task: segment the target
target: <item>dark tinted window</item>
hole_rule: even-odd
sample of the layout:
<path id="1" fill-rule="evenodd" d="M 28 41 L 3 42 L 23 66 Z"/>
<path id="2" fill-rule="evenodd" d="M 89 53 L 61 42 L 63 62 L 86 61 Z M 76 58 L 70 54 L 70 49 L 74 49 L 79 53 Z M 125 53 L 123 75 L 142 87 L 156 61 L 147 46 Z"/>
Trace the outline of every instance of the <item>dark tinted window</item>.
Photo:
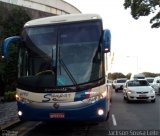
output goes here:
<path id="1" fill-rule="evenodd" d="M 153 82 L 154 79 L 148 79 L 146 80 L 150 83 L 154 83 Z"/>
<path id="2" fill-rule="evenodd" d="M 117 80 L 117 83 L 125 83 L 127 81 L 125 80 Z"/>

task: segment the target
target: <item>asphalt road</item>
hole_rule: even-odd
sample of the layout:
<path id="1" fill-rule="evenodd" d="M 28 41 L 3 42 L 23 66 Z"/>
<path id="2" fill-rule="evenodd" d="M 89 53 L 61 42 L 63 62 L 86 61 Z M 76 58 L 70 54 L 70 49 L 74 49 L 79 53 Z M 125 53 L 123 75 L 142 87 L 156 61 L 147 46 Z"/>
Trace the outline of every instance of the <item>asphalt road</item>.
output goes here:
<path id="1" fill-rule="evenodd" d="M 120 130 L 142 130 L 156 130 L 160 129 L 160 96 L 157 96 L 156 99 L 156 103 L 137 101 L 139 102 L 135 102 L 127 103 L 127 102 L 123 100 L 123 96 L 122 93 L 113 93 L 113 99 L 112 103 L 111 114 L 112 118 L 110 118 L 110 124 L 109 128 L 111 129 Z M 111 121 L 115 120 L 116 123 L 111 123 Z"/>
<path id="2" fill-rule="evenodd" d="M 90 123 L 71 123 L 67 123 L 63 122 L 59 123 L 55 123 L 33 122 L 25 122 L 19 126 L 16 127 L 11 130 L 8 130 L 4 133 L 15 133 L 19 135 L 17 136 L 108 136 L 106 135 L 113 136 L 127 136 L 131 135 L 136 136 L 136 135 L 143 136 L 159 136 L 160 134 L 160 122 L 160 96 L 157 96 L 156 102 L 155 103 L 145 102 L 138 102 L 126 103 L 123 99 L 122 93 L 115 93 L 114 91 L 112 98 L 112 102 L 109 120 L 107 122 L 103 122 L 98 124 Z"/>

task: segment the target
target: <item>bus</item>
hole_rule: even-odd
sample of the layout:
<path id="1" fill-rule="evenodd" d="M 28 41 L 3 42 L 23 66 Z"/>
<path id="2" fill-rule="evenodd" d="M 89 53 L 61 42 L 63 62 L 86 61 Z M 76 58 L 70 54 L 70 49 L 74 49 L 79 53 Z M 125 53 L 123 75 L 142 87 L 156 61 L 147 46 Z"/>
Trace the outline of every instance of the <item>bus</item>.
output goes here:
<path id="1" fill-rule="evenodd" d="M 7 38 L 2 41 L 2 46 L 3 58 L 7 59 L 10 45 L 17 46 L 18 50 L 18 77 L 16 93 L 16 98 L 18 110 L 18 115 L 20 120 L 29 121 L 97 121 L 99 122 L 107 120 L 109 116 L 110 106 L 110 101 L 109 90 L 106 86 L 106 79 L 105 62 L 107 61 L 106 54 L 110 52 L 110 43 L 111 35 L 109 29 L 103 29 L 102 18 L 97 14 L 71 14 L 67 15 L 54 16 L 36 19 L 29 21 L 25 23 L 22 32 L 20 36 L 12 36 Z"/>

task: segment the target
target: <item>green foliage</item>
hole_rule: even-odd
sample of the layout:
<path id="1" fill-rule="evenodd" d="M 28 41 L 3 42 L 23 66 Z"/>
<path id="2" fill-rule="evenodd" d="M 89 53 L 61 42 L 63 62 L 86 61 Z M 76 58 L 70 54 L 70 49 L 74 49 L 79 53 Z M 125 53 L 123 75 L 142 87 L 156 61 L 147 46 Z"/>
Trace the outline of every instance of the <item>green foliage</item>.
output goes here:
<path id="1" fill-rule="evenodd" d="M 153 77 L 160 76 L 160 73 L 154 73 L 148 72 L 144 72 L 142 73 L 146 76 L 144 77 Z"/>
<path id="2" fill-rule="evenodd" d="M 6 61 L 5 76 L 6 74 L 5 78 L 6 77 L 7 90 L 15 90 L 16 88 L 17 76 L 17 72 L 18 58 L 17 60 L 18 56 L 17 57 L 18 53 L 17 48 L 13 45 L 12 44 L 9 50 L 9 56 L 7 61 Z"/>
<path id="3" fill-rule="evenodd" d="M 125 78 L 130 79 L 130 77 L 132 73 L 127 73 L 129 74 L 125 75 L 122 73 L 116 72 L 114 73 L 108 73 L 108 79 L 115 80 L 117 78 Z M 148 72 L 144 72 L 142 73 L 146 76 L 144 77 L 153 77 L 160 76 L 160 73 L 154 73 Z"/>
<path id="4" fill-rule="evenodd" d="M 124 74 L 117 72 L 113 73 L 109 73 L 108 76 L 109 79 L 114 80 L 117 78 L 126 78 L 126 76 Z"/>
<path id="5" fill-rule="evenodd" d="M 128 73 L 126 76 L 127 79 L 130 79 L 132 73 Z"/>
<path id="6" fill-rule="evenodd" d="M 2 6 L 4 5 L 0 5 L 0 41 L 2 42 L 3 39 L 9 37 L 9 36 L 20 35 L 24 24 L 28 21 L 30 20 L 30 18 L 28 14 L 27 14 L 25 10 L 24 10 L 20 7 L 16 7 L 10 10 L 4 7 Z M 2 59 L 0 61 L 0 73 L 2 76 L 5 83 L 6 89 L 4 90 L 15 90 L 16 86 L 17 78 L 17 53 L 18 55 L 17 49 L 18 48 L 13 45 L 11 45 L 9 51 L 9 57 L 7 61 L 6 61 Z M 2 54 L 0 51 L 0 55 Z"/>
<path id="7" fill-rule="evenodd" d="M 108 73 L 108 79 L 111 79 L 112 81 L 112 73 Z"/>
<path id="8" fill-rule="evenodd" d="M 30 18 L 27 14 L 26 11 L 19 7 L 17 8 L 18 7 L 14 8 L 8 13 L 8 15 L 4 18 L 5 17 L 1 17 L 5 19 L 3 19 L 0 21 L 0 25 L 3 26 L 1 34 L 3 37 L 4 38 L 15 35 L 20 35 L 21 33 L 21 31 L 25 22 L 29 20 L 30 20 Z M 2 15 L 0 15 L 0 16 L 4 16 Z"/>
<path id="9" fill-rule="evenodd" d="M 14 91 L 9 91 L 5 92 L 5 93 L 4 97 L 5 101 L 15 101 L 16 99 L 15 98 L 16 92 Z"/>
<path id="10" fill-rule="evenodd" d="M 139 19 L 140 16 L 147 16 L 153 13 L 154 13 L 153 17 L 150 20 L 151 25 L 152 23 L 151 27 L 154 28 L 159 28 L 160 26 L 160 10 L 158 10 L 160 7 L 160 0 L 125 0 L 124 5 L 124 7 L 125 9 L 130 8 L 131 10 L 131 14 L 134 19 Z"/>

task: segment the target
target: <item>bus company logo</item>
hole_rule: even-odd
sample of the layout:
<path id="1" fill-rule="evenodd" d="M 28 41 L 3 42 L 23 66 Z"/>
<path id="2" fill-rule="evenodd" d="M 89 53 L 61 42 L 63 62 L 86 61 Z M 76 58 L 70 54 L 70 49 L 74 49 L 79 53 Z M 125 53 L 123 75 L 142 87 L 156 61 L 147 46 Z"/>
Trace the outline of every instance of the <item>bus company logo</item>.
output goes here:
<path id="1" fill-rule="evenodd" d="M 71 98 L 71 94 L 69 93 L 57 93 L 59 94 L 53 93 L 48 93 L 50 94 L 45 94 L 43 97 L 43 98 L 42 102 L 46 102 L 55 101 L 62 101 L 60 102 L 65 101 L 66 101 L 66 100 Z"/>
<path id="2" fill-rule="evenodd" d="M 53 99 L 52 97 L 52 101 L 64 101 L 59 98 L 54 97 Z"/>
<path id="3" fill-rule="evenodd" d="M 57 103 L 54 103 L 53 106 L 56 110 L 57 109 L 61 106 Z"/>

